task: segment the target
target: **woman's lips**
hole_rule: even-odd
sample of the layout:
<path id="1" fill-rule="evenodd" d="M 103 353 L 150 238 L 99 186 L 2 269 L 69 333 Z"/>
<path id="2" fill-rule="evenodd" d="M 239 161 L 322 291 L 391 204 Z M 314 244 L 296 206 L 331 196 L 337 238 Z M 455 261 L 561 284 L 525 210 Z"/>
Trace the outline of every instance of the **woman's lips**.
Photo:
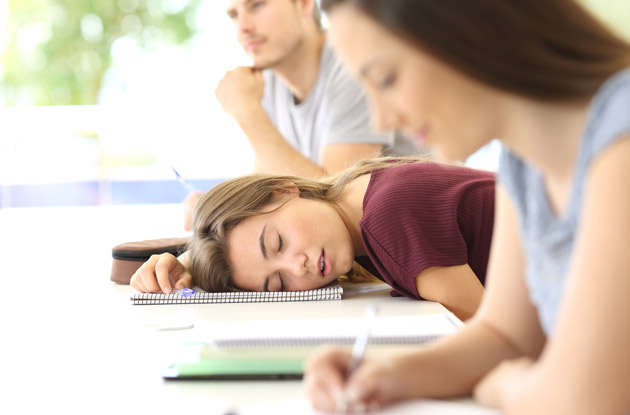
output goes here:
<path id="1" fill-rule="evenodd" d="M 322 253 L 319 259 L 318 263 L 319 269 L 318 268 L 318 273 L 322 278 L 330 274 L 331 270 L 331 266 L 329 258 L 326 255 L 325 250 L 322 250 Z M 322 271 L 321 266 L 323 260 L 324 268 Z"/>

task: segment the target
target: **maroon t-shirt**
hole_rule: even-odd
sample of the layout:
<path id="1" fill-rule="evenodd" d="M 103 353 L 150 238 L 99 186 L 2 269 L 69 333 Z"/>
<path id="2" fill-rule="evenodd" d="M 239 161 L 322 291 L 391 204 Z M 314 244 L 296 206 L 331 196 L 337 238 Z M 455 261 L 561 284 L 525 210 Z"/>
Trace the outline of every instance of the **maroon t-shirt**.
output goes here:
<path id="1" fill-rule="evenodd" d="M 395 293 L 420 300 L 415 281 L 420 273 L 430 267 L 442 267 L 469 264 L 483 285 L 485 278 L 493 227 L 495 173 L 461 167 L 430 163 L 411 163 L 373 171 L 363 202 L 363 216 L 360 222 L 361 236 L 368 256 L 354 258 L 358 263 L 391 286 Z"/>

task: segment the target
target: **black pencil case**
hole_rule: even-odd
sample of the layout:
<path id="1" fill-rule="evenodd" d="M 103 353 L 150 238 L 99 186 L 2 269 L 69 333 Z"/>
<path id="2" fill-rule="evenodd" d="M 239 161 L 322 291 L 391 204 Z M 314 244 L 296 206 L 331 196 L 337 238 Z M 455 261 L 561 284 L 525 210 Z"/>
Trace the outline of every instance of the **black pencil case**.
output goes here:
<path id="1" fill-rule="evenodd" d="M 167 253 L 177 256 L 184 252 L 186 246 L 191 237 L 174 237 L 121 243 L 112 248 L 112 266 L 110 280 L 119 284 L 129 284 L 131 278 L 138 268 L 153 255 Z"/>

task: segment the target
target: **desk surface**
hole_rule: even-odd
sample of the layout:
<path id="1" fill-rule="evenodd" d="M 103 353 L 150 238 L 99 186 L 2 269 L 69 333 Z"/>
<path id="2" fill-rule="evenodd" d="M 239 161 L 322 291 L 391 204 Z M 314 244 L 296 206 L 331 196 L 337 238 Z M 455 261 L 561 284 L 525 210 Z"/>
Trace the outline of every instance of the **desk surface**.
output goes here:
<path id="1" fill-rule="evenodd" d="M 68 414 L 113 411 L 117 413 L 170 413 L 184 409 L 209 414 L 222 414 L 231 407 L 242 413 L 308 413 L 301 384 L 297 381 L 227 382 L 181 381 L 163 381 L 160 375 L 175 346 L 194 335 L 197 328 L 173 331 L 155 331 L 150 326 L 178 319 L 187 319 L 195 323 L 211 320 L 241 320 L 361 316 L 368 302 L 378 302 L 381 315 L 401 315 L 445 312 L 439 304 L 390 297 L 388 288 L 383 285 L 346 286 L 344 300 L 321 302 L 132 306 L 129 302 L 130 287 L 110 284 L 111 247 L 119 242 L 181 235 L 181 208 L 177 205 L 119 206 L 5 209 L 0 210 L 0 255 L 6 292 L 1 302 L 4 333 L 0 356 L 6 396 L 16 403 L 14 413 L 47 413 L 57 409 Z M 445 402 L 424 402 L 426 413 L 494 413 L 476 406 L 468 400 Z M 418 413 L 421 407 L 408 408 L 402 405 L 397 413 Z"/>

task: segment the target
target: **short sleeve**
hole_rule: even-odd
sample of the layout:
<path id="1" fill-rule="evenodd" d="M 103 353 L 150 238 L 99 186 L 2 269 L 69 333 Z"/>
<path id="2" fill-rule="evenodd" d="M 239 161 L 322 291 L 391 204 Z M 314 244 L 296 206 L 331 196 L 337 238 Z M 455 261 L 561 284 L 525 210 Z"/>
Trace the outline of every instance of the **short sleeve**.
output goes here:
<path id="1" fill-rule="evenodd" d="M 478 198 L 481 202 L 476 208 L 472 202 L 463 210 L 472 210 L 471 219 L 462 224 L 470 229 L 480 226 L 486 216 L 492 216 L 494 177 L 491 173 L 441 166 L 434 163 L 419 163 L 401 168 L 389 168 L 372 177 L 372 189 L 364 201 L 364 214 L 361 223 L 362 238 L 368 255 L 381 278 L 403 295 L 419 299 L 416 286 L 416 277 L 429 267 L 445 267 L 469 263 L 469 253 L 475 256 L 479 255 L 476 249 L 470 247 L 464 235 L 470 235 L 469 229 L 461 229 L 462 202 Z M 482 236 L 489 241 L 492 227 Z M 480 278 L 485 276 L 485 267 L 480 273 Z M 486 251 L 483 260 L 488 261 Z"/>
<path id="2" fill-rule="evenodd" d="M 497 172 L 497 180 L 506 190 L 511 199 L 515 201 L 518 206 L 524 206 L 526 203 L 527 196 L 524 191 L 526 185 L 527 167 L 521 160 L 509 151 L 506 147 L 502 146 L 499 158 L 499 162 Z"/>
<path id="3" fill-rule="evenodd" d="M 361 88 L 337 62 L 334 74 L 330 77 L 325 98 L 324 105 L 327 109 L 327 126 L 328 134 L 324 144 L 365 143 L 373 143 L 388 146 L 394 143 L 394 133 L 379 133 L 371 130 L 369 107 L 364 93 Z"/>
<path id="4" fill-rule="evenodd" d="M 587 144 L 591 147 L 585 152 L 592 155 L 599 154 L 609 145 L 621 137 L 630 134 L 630 70 L 626 70 L 606 82 L 601 88 L 602 93 L 598 95 L 592 104 L 590 117 L 589 127 L 585 134 L 586 137 L 591 137 Z M 586 164 L 589 164 L 591 160 L 585 160 Z"/>

